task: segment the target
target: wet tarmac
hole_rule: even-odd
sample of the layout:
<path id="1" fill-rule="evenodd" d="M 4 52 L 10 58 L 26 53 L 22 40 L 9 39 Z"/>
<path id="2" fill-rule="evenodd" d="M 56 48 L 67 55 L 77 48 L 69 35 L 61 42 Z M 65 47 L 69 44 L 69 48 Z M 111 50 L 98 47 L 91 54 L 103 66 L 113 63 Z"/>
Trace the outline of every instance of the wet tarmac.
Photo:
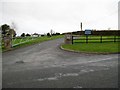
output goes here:
<path id="1" fill-rule="evenodd" d="M 56 40 L 48 41 L 30 46 L 3 53 L 3 63 L 2 61 L 3 67 L 3 88 L 118 88 L 118 54 L 109 54 L 105 55 L 99 54 L 101 55 L 95 54 L 89 54 L 77 53 L 61 50 L 59 47 L 60 44 L 63 43 L 63 39 L 58 39 Z"/>

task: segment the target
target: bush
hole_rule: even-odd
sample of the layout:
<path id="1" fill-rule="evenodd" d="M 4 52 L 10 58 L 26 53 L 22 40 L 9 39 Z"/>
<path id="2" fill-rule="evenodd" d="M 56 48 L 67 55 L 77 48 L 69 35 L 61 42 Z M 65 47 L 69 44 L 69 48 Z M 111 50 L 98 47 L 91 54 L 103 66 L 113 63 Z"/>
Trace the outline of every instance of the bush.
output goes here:
<path id="1" fill-rule="evenodd" d="M 21 37 L 25 37 L 25 33 L 23 33 L 22 32 Z"/>
<path id="2" fill-rule="evenodd" d="M 50 37 L 51 37 L 50 33 L 47 33 L 47 36 Z"/>
<path id="3" fill-rule="evenodd" d="M 30 34 L 26 34 L 26 36 L 32 36 Z"/>

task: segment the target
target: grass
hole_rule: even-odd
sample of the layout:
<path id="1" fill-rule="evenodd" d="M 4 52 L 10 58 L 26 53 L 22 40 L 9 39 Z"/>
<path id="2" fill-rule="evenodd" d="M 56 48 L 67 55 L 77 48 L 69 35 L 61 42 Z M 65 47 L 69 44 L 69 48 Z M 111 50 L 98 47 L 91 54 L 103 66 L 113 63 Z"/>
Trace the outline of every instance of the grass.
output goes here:
<path id="1" fill-rule="evenodd" d="M 81 36 L 80 38 L 81 40 L 74 40 L 73 43 L 75 43 L 71 45 L 65 44 L 62 45 L 62 48 L 69 50 L 71 50 L 80 52 L 95 53 L 119 53 L 120 51 L 118 47 L 118 46 L 120 43 L 120 42 L 114 42 L 114 36 L 103 36 L 103 40 L 101 44 L 100 41 L 100 36 L 90 36 L 87 38 L 92 39 L 87 41 L 89 42 L 90 43 L 86 43 L 85 44 L 86 40 L 82 40 L 84 39 L 87 37 L 85 36 Z M 91 40 L 93 39 L 97 39 L 95 40 Z M 116 36 L 117 38 L 119 37 L 117 36 Z M 118 41 L 118 39 L 115 40 Z"/>
<path id="2" fill-rule="evenodd" d="M 36 38 L 27 42 L 25 42 L 24 41 L 26 40 L 24 38 L 23 42 L 25 43 L 23 43 L 17 45 L 12 48 L 13 49 L 19 48 L 22 47 L 27 46 L 38 43 L 50 40 L 61 38 L 64 36 L 62 35 L 57 35 L 59 36 L 46 37 L 48 36 L 40 37 Z M 2 45 L 2 52 L 7 51 Z M 17 42 L 13 44 L 15 44 L 19 42 L 19 38 L 18 40 L 17 38 L 15 42 Z"/>
<path id="3" fill-rule="evenodd" d="M 61 46 L 65 49 L 66 49 L 78 51 L 83 52 L 87 52 L 90 53 L 88 52 L 99 53 L 116 53 L 120 52 L 119 48 L 118 50 L 118 45 L 119 43 L 118 42 L 114 43 L 110 43 L 112 42 L 108 43 L 79 43 L 78 45 L 78 43 L 71 45 L 69 45 L 65 44 Z"/>

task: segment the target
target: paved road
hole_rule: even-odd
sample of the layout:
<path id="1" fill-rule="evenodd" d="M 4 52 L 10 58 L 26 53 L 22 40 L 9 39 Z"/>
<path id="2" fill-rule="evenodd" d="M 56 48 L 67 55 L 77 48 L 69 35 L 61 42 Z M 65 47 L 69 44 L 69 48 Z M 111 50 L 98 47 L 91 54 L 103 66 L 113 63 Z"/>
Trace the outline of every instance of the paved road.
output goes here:
<path id="1" fill-rule="evenodd" d="M 64 51 L 59 48 L 59 46 L 63 41 L 63 39 L 56 39 L 58 40 L 54 40 L 45 42 L 27 47 L 3 53 L 3 88 L 53 88 L 117 88 L 118 86 L 118 55 L 116 54 L 103 55 L 85 54 L 76 53 L 72 52 Z"/>

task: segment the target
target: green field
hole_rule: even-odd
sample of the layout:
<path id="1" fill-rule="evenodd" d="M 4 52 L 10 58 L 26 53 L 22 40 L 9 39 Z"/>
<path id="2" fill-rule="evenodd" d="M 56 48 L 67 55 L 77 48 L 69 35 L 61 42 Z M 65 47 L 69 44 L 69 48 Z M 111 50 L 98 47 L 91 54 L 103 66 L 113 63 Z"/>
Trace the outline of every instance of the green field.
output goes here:
<path id="1" fill-rule="evenodd" d="M 88 43 L 86 43 L 86 36 L 82 36 L 78 39 L 80 40 L 73 40 L 73 44 L 72 45 L 64 44 L 63 43 L 62 48 L 67 49 L 65 50 L 70 50 L 80 52 L 95 53 L 116 53 L 120 52 L 119 48 L 118 47 L 120 43 L 118 39 L 116 39 L 116 42 L 114 42 L 114 36 L 103 36 L 102 39 L 102 43 L 100 43 L 100 36 L 89 36 L 88 39 Z M 118 36 L 115 37 L 118 38 L 120 37 Z"/>
<path id="2" fill-rule="evenodd" d="M 11 49 L 19 48 L 25 46 L 27 46 L 38 43 L 45 41 L 56 39 L 61 38 L 64 36 L 62 35 L 56 35 L 58 36 L 46 37 L 48 36 L 39 37 L 35 38 L 27 37 L 20 39 L 19 38 L 12 40 L 12 42 L 13 48 Z M 2 44 L 2 51 L 6 51 L 6 50 Z"/>
<path id="3" fill-rule="evenodd" d="M 87 52 L 90 53 L 88 52 L 99 53 L 116 53 L 120 52 L 120 49 L 119 51 L 118 46 L 120 43 L 80 43 L 78 44 L 77 42 L 76 44 L 70 45 L 62 45 L 62 46 L 64 49 L 73 50 L 81 52 Z"/>

